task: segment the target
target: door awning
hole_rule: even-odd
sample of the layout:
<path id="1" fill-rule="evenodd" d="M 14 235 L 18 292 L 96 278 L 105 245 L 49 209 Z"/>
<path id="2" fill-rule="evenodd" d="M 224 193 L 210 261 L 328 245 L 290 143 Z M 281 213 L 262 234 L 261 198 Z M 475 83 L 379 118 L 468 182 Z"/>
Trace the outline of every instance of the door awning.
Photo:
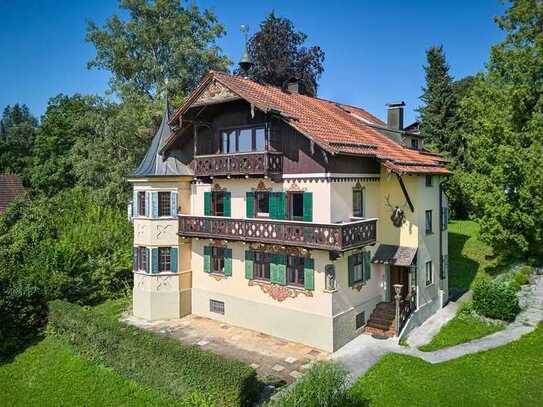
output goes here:
<path id="1" fill-rule="evenodd" d="M 415 258 L 417 252 L 417 248 L 413 247 L 400 246 L 394 245 L 381 244 L 378 248 L 376 252 L 371 261 L 372 263 L 381 264 L 388 264 L 398 266 L 410 266 Z"/>

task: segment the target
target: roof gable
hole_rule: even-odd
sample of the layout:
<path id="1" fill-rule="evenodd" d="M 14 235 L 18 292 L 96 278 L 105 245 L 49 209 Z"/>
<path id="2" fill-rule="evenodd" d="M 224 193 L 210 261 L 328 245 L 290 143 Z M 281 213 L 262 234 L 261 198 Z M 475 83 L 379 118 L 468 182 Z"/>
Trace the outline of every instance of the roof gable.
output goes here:
<path id="1" fill-rule="evenodd" d="M 331 154 L 344 154 L 375 157 L 384 163 L 389 163 L 388 167 L 391 171 L 421 173 L 449 173 L 438 157 L 424 154 L 401 145 L 386 134 L 391 132 L 381 120 L 360 108 L 327 100 L 294 93 L 289 93 L 272 86 L 259 84 L 250 80 L 220 72 L 211 71 L 173 116 L 170 123 L 178 119 L 185 112 L 196 104 L 203 105 L 207 101 L 214 103 L 235 98 L 242 98 L 261 111 L 275 113 L 291 126 Z"/>

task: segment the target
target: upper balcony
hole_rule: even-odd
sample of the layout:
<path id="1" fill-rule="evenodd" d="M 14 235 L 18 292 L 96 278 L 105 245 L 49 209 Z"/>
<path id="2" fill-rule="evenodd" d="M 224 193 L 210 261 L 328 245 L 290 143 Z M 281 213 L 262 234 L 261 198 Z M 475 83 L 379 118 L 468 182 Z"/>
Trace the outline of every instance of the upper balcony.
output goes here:
<path id="1" fill-rule="evenodd" d="M 332 251 L 343 251 L 376 243 L 377 219 L 359 219 L 343 223 L 318 223 L 282 220 L 244 219 L 236 219 L 224 217 L 179 215 L 179 235 L 185 237 L 192 237 L 243 241 L 294 246 Z"/>
<path id="2" fill-rule="evenodd" d="M 194 172 L 196 177 L 233 176 L 243 176 L 247 175 L 256 176 L 269 176 L 280 175 L 283 170 L 283 155 L 279 152 L 264 151 L 260 152 L 251 152 L 207 155 L 199 155 L 194 158 Z"/>

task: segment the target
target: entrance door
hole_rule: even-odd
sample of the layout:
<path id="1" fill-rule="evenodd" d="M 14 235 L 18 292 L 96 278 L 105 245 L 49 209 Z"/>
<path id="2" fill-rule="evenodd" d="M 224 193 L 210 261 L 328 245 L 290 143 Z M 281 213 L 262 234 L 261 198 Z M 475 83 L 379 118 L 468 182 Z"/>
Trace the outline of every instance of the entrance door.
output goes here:
<path id="1" fill-rule="evenodd" d="M 394 301 L 395 294 L 394 285 L 397 284 L 402 284 L 401 298 L 405 298 L 408 292 L 408 286 L 409 282 L 408 278 L 409 272 L 409 268 L 405 267 L 396 266 L 390 265 L 390 285 L 389 287 L 391 295 L 391 301 Z"/>

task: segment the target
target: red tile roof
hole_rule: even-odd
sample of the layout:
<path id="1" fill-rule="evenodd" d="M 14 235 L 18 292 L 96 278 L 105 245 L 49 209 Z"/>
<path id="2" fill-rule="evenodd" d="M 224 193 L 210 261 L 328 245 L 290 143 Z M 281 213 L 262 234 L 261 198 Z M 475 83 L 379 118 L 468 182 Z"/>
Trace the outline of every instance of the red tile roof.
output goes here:
<path id="1" fill-rule="evenodd" d="M 24 192 L 22 184 L 18 176 L 14 175 L 6 175 L 0 174 L 0 214 L 4 212 L 5 208 L 19 196 Z"/>
<path id="2" fill-rule="evenodd" d="M 260 84 L 244 78 L 214 71 L 210 72 L 198 87 L 172 117 L 170 124 L 186 111 L 211 81 L 215 80 L 262 111 L 275 111 L 293 127 L 331 153 L 367 156 L 374 157 L 383 162 L 388 162 L 387 168 L 393 171 L 409 173 L 434 173 L 447 174 L 442 157 L 422 153 L 418 151 L 404 147 L 383 133 L 387 126 L 381 120 L 360 108 L 314 97 L 284 92 L 278 88 Z"/>

